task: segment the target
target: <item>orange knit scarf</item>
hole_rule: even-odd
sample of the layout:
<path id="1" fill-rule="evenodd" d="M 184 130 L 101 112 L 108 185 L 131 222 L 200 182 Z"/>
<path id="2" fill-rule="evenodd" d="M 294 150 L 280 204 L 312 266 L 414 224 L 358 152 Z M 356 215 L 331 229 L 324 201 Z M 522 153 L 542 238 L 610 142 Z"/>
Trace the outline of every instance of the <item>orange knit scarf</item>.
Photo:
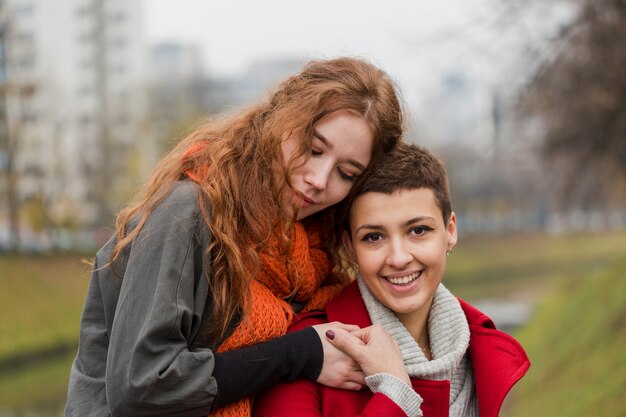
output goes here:
<path id="1" fill-rule="evenodd" d="M 302 312 L 323 308 L 326 302 L 338 295 L 344 285 L 331 278 L 332 264 L 323 250 L 319 232 L 313 228 L 306 229 L 299 221 L 292 230 L 290 253 L 284 254 L 280 249 L 276 235 L 266 249 L 260 255 L 262 266 L 260 273 L 255 276 L 250 285 L 251 305 L 248 314 L 235 329 L 232 335 L 225 340 L 218 350 L 221 352 L 233 350 L 266 341 L 286 334 L 294 313 L 289 303 L 284 300 L 290 298 L 300 302 L 306 302 Z M 212 412 L 209 416 L 232 417 L 250 417 L 252 409 L 252 398 L 246 398 Z M 185 154 L 185 158 L 205 148 L 206 144 L 195 144 Z M 187 171 L 187 176 L 197 182 L 201 181 L 202 172 Z"/>
<path id="2" fill-rule="evenodd" d="M 321 244 L 318 233 L 305 230 L 301 223 L 296 223 L 290 256 L 292 261 L 288 266 L 285 259 L 281 257 L 276 245 L 261 255 L 263 266 L 262 271 L 251 283 L 251 307 L 249 316 L 241 322 L 234 332 L 220 347 L 217 351 L 229 351 L 272 339 L 285 334 L 293 318 L 293 309 L 284 299 L 295 293 L 294 299 L 298 301 L 308 301 L 302 311 L 309 311 L 323 308 L 326 302 L 338 295 L 342 288 L 341 284 L 334 282 L 324 282 L 333 267 L 326 255 L 321 249 Z M 211 412 L 210 416 L 231 417 L 251 417 L 252 402 L 250 397 Z"/>

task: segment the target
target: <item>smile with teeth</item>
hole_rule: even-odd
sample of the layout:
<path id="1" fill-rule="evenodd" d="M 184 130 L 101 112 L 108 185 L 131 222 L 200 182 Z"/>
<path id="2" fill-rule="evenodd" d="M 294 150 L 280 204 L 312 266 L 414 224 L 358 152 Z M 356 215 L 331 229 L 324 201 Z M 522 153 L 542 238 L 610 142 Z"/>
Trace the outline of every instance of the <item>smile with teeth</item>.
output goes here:
<path id="1" fill-rule="evenodd" d="M 403 277 L 391 277 L 385 276 L 384 278 L 389 282 L 392 284 L 397 285 L 406 285 L 412 282 L 417 279 L 421 275 L 421 271 L 419 271 Z"/>

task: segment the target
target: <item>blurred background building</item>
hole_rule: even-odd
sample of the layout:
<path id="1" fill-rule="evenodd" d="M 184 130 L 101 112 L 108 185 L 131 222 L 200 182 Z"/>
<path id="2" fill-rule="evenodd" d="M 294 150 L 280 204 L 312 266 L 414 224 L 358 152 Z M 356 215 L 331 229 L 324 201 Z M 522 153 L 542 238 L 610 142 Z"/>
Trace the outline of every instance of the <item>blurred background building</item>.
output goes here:
<path id="1" fill-rule="evenodd" d="M 115 213 L 150 172 L 159 157 L 192 127 L 219 113 L 231 111 L 263 97 L 276 82 L 299 69 L 311 57 L 303 45 L 301 52 L 251 56 L 241 70 L 217 72 L 207 67 L 207 50 L 194 40 L 172 39 L 148 40 L 144 28 L 147 10 L 155 5 L 149 0 L 0 0 L 0 249 L 94 248 L 107 236 Z M 554 232 L 624 227 L 626 220 L 623 209 L 624 191 L 611 180 L 607 181 L 561 158 L 559 164 L 574 170 L 564 176 L 548 156 L 545 139 L 559 117 L 528 111 L 531 96 L 535 104 L 544 102 L 550 90 L 539 86 L 542 74 L 549 72 L 549 56 L 565 46 L 569 29 L 579 24 L 576 13 L 598 0 L 548 2 L 533 0 L 522 7 L 519 3 L 485 7 L 485 14 L 472 17 L 459 31 L 449 30 L 417 42 L 414 35 L 404 34 L 386 49 L 398 48 L 397 58 L 377 62 L 397 80 L 407 105 L 407 140 L 429 146 L 448 164 L 461 231 L 469 233 L 545 230 Z M 203 26 L 192 22 L 186 6 L 177 9 L 189 30 Z M 599 140 L 581 127 L 578 144 Z M 574 184 L 565 180 L 579 174 L 588 180 Z M 415 13 L 414 22 L 425 17 Z M 399 23 L 408 17 L 397 16 Z"/>
<path id="2" fill-rule="evenodd" d="M 57 417 L 63 415 L 69 370 L 78 342 L 78 326 L 91 267 L 83 264 L 111 234 L 114 215 L 145 180 L 161 156 L 196 125 L 223 112 L 232 112 L 262 97 L 279 81 L 310 59 L 348 55 L 364 57 L 382 68 L 396 81 L 405 104 L 406 140 L 427 146 L 443 160 L 449 173 L 460 238 L 447 262 L 446 284 L 454 293 L 491 313 L 496 324 L 518 335 L 533 364 L 502 413 L 511 416 L 625 416 L 626 330 L 626 233 L 626 2 L 622 0 L 385 0 L 319 0 L 313 5 L 306 2 L 226 0 L 0 0 L 0 339 L 0 416 Z"/>
<path id="3" fill-rule="evenodd" d="M 8 217 L 14 240 L 21 226 L 36 230 L 66 226 L 90 227 L 110 222 L 110 217 L 124 189 L 126 176 L 117 174 L 132 170 L 149 139 L 142 130 L 147 115 L 143 87 L 145 67 L 139 2 L 116 0 L 60 0 L 52 2 L 44 0 L 8 0 L 2 2 L 0 14 L 3 74 L 2 83 L 2 168 L 9 181 L 3 182 L 3 214 Z"/>

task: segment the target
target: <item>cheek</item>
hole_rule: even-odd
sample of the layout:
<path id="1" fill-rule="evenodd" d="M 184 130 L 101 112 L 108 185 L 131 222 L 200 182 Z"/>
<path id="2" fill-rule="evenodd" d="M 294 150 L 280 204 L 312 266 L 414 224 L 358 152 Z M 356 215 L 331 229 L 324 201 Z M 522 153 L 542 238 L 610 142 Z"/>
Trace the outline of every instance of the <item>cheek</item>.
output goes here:
<path id="1" fill-rule="evenodd" d="M 330 187 L 329 198 L 332 202 L 332 204 L 338 203 L 346 197 L 350 191 L 352 186 L 352 183 L 342 180 L 333 180 Z"/>
<path id="2" fill-rule="evenodd" d="M 359 265 L 359 270 L 363 276 L 376 276 L 385 263 L 385 257 L 381 253 L 374 250 L 364 250 L 357 247 L 355 254 L 356 259 Z"/>
<path id="3" fill-rule="evenodd" d="M 427 251 L 425 251 L 421 254 L 420 261 L 429 267 L 432 271 L 444 271 L 446 266 L 446 258 L 445 249 L 441 249 L 439 246 L 435 248 L 431 248 Z"/>
<path id="4" fill-rule="evenodd" d="M 439 264 L 443 260 L 445 260 L 445 250 L 443 253 L 444 257 L 441 256 L 439 245 L 431 245 L 433 246 L 423 247 L 418 251 L 416 252 L 418 259 L 427 264 L 431 265 L 435 265 Z"/>

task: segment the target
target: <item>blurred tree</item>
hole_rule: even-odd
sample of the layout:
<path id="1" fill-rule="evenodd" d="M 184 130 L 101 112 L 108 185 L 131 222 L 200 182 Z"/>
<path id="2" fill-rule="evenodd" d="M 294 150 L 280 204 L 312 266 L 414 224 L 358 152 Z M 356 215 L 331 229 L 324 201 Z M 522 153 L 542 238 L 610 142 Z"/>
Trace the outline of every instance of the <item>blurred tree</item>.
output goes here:
<path id="1" fill-rule="evenodd" d="M 522 112 L 529 120 L 538 121 L 543 135 L 542 153 L 548 160 L 563 187 L 560 197 L 563 202 L 580 204 L 584 208 L 610 204 L 623 199 L 626 192 L 626 0 L 571 0 L 579 9 L 575 19 L 563 28 L 551 46 L 551 53 L 538 69 L 521 99 Z"/>
<path id="2" fill-rule="evenodd" d="M 11 119 L 9 105 L 10 97 L 21 96 L 17 93 L 21 88 L 10 79 L 9 50 L 9 39 L 12 35 L 12 23 L 6 2 L 0 2 L 0 171 L 3 175 L 4 183 L 2 198 L 6 203 L 8 222 L 8 249 L 17 250 L 21 247 L 20 236 L 20 227 L 19 210 L 20 200 L 17 185 L 19 173 L 16 162 L 21 149 L 22 125 Z"/>

